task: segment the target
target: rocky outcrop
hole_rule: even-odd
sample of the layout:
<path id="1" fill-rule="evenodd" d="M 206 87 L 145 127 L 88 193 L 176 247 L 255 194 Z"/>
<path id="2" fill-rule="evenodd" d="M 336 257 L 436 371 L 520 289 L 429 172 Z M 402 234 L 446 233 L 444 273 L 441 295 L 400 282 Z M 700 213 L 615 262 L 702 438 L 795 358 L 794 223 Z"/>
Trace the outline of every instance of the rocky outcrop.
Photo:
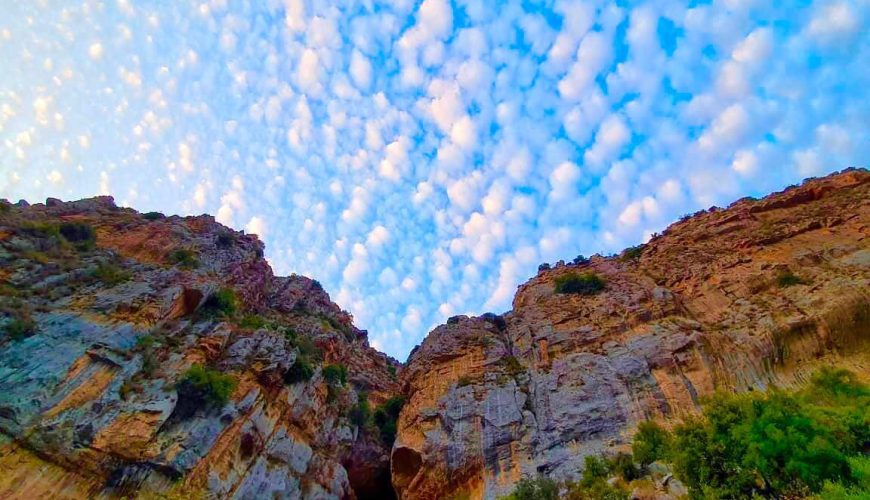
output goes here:
<path id="1" fill-rule="evenodd" d="M 578 259 L 576 264 L 547 266 L 517 290 L 512 311 L 502 316 L 456 317 L 432 331 L 410 357 L 400 379 L 408 401 L 401 414 L 397 439 L 392 454 L 392 482 L 401 498 L 424 499 L 460 497 L 493 498 L 510 492 L 518 479 L 540 473 L 556 478 L 577 478 L 586 455 L 624 450 L 635 425 L 646 418 L 673 418 L 697 411 L 699 399 L 717 389 L 738 391 L 799 384 L 817 365 L 834 362 L 870 376 L 870 172 L 855 168 L 823 179 L 814 179 L 761 200 L 743 199 L 724 209 L 713 208 L 677 222 L 642 247 L 628 250 L 619 256 Z M 556 281 L 594 273 L 605 282 L 603 291 L 587 295 L 556 292 Z"/>
<path id="2" fill-rule="evenodd" d="M 0 433 L 7 435 L 0 443 L 0 498 L 55 496 L 82 498 L 98 495 L 169 495 L 229 498 L 384 498 L 392 495 L 389 479 L 389 449 L 372 429 L 358 427 L 347 415 L 363 392 L 374 405 L 397 393 L 396 362 L 369 347 L 365 333 L 353 326 L 351 316 L 335 305 L 317 282 L 300 276 L 276 277 L 263 257 L 263 244 L 254 236 L 234 232 L 207 217 L 166 217 L 118 208 L 109 197 L 65 203 L 57 200 L 31 205 L 0 203 L 0 320 L 0 346 Z M 231 377 L 235 387 L 225 404 L 204 405 L 186 395 L 177 383 L 193 364 L 202 364 Z M 210 301 L 221 289 L 234 291 L 237 313 L 220 315 L 208 311 Z M 321 369 L 329 363 L 347 366 L 347 384 L 329 384 Z M 309 378 L 285 382 L 287 373 L 306 355 L 313 369 Z"/>

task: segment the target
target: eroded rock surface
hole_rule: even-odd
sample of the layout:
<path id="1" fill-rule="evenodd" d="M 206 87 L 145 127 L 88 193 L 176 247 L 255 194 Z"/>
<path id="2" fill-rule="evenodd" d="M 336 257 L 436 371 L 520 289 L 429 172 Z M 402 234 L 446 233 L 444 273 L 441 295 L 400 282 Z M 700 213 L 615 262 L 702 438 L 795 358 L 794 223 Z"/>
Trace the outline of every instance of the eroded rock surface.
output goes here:
<path id="1" fill-rule="evenodd" d="M 396 362 L 369 347 L 365 333 L 353 326 L 351 316 L 335 305 L 317 282 L 301 276 L 275 277 L 263 256 L 263 244 L 254 236 L 233 232 L 210 217 L 164 217 L 116 207 L 110 197 L 77 201 L 0 207 L 0 328 L 25 319 L 33 329 L 19 338 L 0 335 L 0 431 L 7 436 L 0 444 L 0 498 L 120 496 L 174 494 L 223 498 L 350 498 L 392 494 L 389 482 L 389 449 L 371 430 L 358 428 L 347 416 L 363 390 L 373 405 L 397 393 Z M 203 406 L 179 394 L 178 379 L 196 362 L 232 376 L 237 385 L 224 406 Z M 286 384 L 284 376 L 299 360 L 303 344 L 322 352 L 322 360 L 313 360 L 311 379 Z M 235 290 L 238 311 L 234 316 L 206 313 L 208 299 L 221 289 Z M 74 222 L 94 228 L 95 248 L 57 235 L 57 225 Z M 348 369 L 348 384 L 330 391 L 320 368 L 327 364 L 344 364 Z M 360 464 L 351 459 L 364 449 L 368 460 Z M 243 321 L 246 316 L 264 319 L 266 325 Z"/>
<path id="2" fill-rule="evenodd" d="M 493 498 L 510 492 L 518 479 L 541 473 L 557 478 L 577 478 L 586 455 L 624 449 L 634 426 L 646 418 L 671 418 L 697 411 L 699 398 L 717 389 L 740 391 L 801 383 L 821 363 L 834 363 L 870 375 L 870 172 L 859 169 L 811 181 L 761 200 L 743 199 L 724 209 L 711 209 L 674 224 L 639 250 L 546 269 L 518 288 L 511 311 L 503 316 L 457 317 L 432 331 L 410 357 L 401 378 L 408 401 L 400 417 L 398 438 L 392 453 L 393 484 L 402 499 L 429 499 L 458 497 Z M 556 279 L 572 273 L 594 273 L 606 281 L 605 289 L 596 295 L 556 294 Z"/>

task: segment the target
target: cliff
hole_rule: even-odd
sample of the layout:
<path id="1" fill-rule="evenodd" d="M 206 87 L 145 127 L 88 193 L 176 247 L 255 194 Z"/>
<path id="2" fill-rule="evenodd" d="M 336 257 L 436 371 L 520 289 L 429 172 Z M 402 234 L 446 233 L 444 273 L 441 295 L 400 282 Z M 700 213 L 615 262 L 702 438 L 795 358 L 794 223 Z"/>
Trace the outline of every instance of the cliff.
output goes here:
<path id="1" fill-rule="evenodd" d="M 541 473 L 559 479 L 578 478 L 585 455 L 623 451 L 637 423 L 650 418 L 669 419 L 698 411 L 698 399 L 717 390 L 740 391 L 801 384 L 813 369 L 824 363 L 847 367 L 866 377 L 870 371 L 870 172 L 853 169 L 776 193 L 761 200 L 741 199 L 725 209 L 712 208 L 677 222 L 647 244 L 610 257 L 579 258 L 571 264 L 542 265 L 539 274 L 518 288 L 511 311 L 502 316 L 455 317 L 433 331 L 410 356 L 400 379 L 409 401 L 402 412 L 392 458 L 393 483 L 401 498 L 426 499 L 459 497 L 492 498 L 509 493 L 518 479 Z"/>
<path id="2" fill-rule="evenodd" d="M 317 282 L 300 276 L 275 277 L 263 257 L 263 244 L 254 236 L 232 232 L 209 217 L 165 217 L 116 207 L 109 197 L 65 203 L 50 198 L 44 205 L 0 204 L 0 331 L 0 431 L 7 436 L 0 443 L 0 498 L 123 496 L 138 494 L 248 498 L 261 497 L 292 498 L 391 497 L 388 473 L 389 446 L 370 428 L 358 428 L 348 416 L 362 399 L 375 406 L 397 392 L 396 362 L 369 347 L 365 333 L 353 326 L 350 315 L 335 305 Z M 199 386 L 184 381 L 195 364 L 211 371 Z M 347 381 L 323 376 L 329 366 L 347 368 Z M 220 397 L 220 383 L 231 389 L 224 399 Z"/>
<path id="3" fill-rule="evenodd" d="M 699 411 L 699 399 L 715 390 L 746 391 L 771 386 L 800 386 L 817 365 L 836 364 L 870 377 L 870 171 L 853 168 L 758 200 L 741 199 L 727 208 L 705 210 L 674 224 L 647 244 L 616 255 L 545 266 L 516 292 L 512 310 L 504 315 L 458 316 L 432 331 L 403 366 L 369 347 L 367 339 L 317 282 L 301 276 L 274 277 L 257 237 L 231 231 L 207 216 L 177 218 L 116 207 L 108 196 L 66 203 L 52 198 L 39 205 L 0 203 L 0 498 L 166 497 L 171 498 L 392 498 L 494 498 L 510 492 L 520 478 L 542 474 L 559 479 L 577 478 L 586 455 L 624 450 L 637 423 L 651 417 L 666 421 Z M 396 395 L 405 396 L 393 445 L 388 416 L 398 411 Z"/>

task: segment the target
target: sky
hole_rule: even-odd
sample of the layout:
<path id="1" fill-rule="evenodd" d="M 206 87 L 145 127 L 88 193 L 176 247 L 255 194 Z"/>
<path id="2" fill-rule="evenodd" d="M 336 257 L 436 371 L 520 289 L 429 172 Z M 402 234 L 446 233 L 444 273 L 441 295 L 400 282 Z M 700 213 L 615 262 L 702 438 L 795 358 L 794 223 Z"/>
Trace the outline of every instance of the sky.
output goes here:
<path id="1" fill-rule="evenodd" d="M 870 152 L 870 1 L 569 1 L 395 0 L 391 1 L 217 0 L 157 2 L 28 0 L 0 2 L 0 197 L 38 201 L 50 196 L 67 200 L 109 193 L 119 205 L 183 215 L 210 213 L 226 225 L 258 235 L 266 242 L 266 256 L 277 274 L 299 273 L 319 280 L 339 305 L 350 311 L 376 347 L 402 360 L 432 327 L 453 315 L 508 311 L 517 286 L 535 274 L 538 264 L 598 253 L 609 254 L 644 241 L 685 213 L 784 188 L 805 178 L 865 164 Z"/>

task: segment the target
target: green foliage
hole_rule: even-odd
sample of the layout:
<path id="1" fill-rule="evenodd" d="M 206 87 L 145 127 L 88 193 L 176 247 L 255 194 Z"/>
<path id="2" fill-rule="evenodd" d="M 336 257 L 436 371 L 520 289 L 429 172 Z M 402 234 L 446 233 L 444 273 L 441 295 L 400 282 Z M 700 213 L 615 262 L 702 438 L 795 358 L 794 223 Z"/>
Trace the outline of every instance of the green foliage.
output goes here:
<path id="1" fill-rule="evenodd" d="M 642 244 L 635 246 L 626 248 L 622 253 L 620 257 L 620 261 L 626 262 L 636 260 L 640 258 L 646 246 Z"/>
<path id="2" fill-rule="evenodd" d="M 626 481 L 631 481 L 639 478 L 642 476 L 641 471 L 635 464 L 631 454 L 625 453 L 619 453 L 612 459 L 612 470 Z"/>
<path id="3" fill-rule="evenodd" d="M 630 496 L 629 492 L 616 486 L 608 484 L 605 480 L 601 479 L 590 484 L 574 483 L 568 483 L 566 486 L 566 493 L 563 498 L 565 500 L 628 500 Z"/>
<path id="4" fill-rule="evenodd" d="M 179 384 L 185 384 L 192 388 L 202 396 L 202 400 L 207 404 L 217 406 L 223 406 L 229 399 L 229 397 L 235 389 L 237 382 L 232 376 L 224 374 L 216 370 L 208 368 L 198 364 L 195 364 L 185 372 Z"/>
<path id="5" fill-rule="evenodd" d="M 349 411 L 349 417 L 352 423 L 361 428 L 367 427 L 372 422 L 372 414 L 368 400 L 368 394 L 364 392 L 360 392 L 358 395 L 358 400 L 356 405 Z"/>
<path id="6" fill-rule="evenodd" d="M 747 498 L 755 494 L 770 496 L 792 496 L 821 491 L 850 491 L 852 482 L 860 482 L 861 469 L 853 459 L 870 441 L 870 390 L 847 371 L 828 368 L 815 373 L 808 388 L 792 393 L 779 390 L 738 395 L 718 393 L 704 405 L 704 416 L 687 419 L 674 429 L 673 437 L 660 437 L 662 431 L 655 431 L 657 440 L 665 442 L 672 440 L 672 445 L 665 447 L 668 460 L 673 463 L 676 475 L 687 485 L 694 496 Z M 643 445 L 653 440 L 641 437 Z"/>
<path id="7" fill-rule="evenodd" d="M 231 317 L 235 314 L 237 306 L 237 299 L 233 289 L 224 287 L 220 289 L 209 296 L 203 304 L 202 309 L 205 314 L 209 315 L 225 317 Z"/>
<path id="8" fill-rule="evenodd" d="M 165 215 L 159 212 L 157 212 L 151 211 L 153 212 L 148 212 L 143 214 L 142 217 L 147 220 L 152 221 L 165 218 Z"/>
<path id="9" fill-rule="evenodd" d="M 517 359 L 515 356 L 510 355 L 505 357 L 504 357 L 502 361 L 506 374 L 513 377 L 525 372 L 525 369 Z"/>
<path id="10" fill-rule="evenodd" d="M 347 368 L 342 364 L 330 364 L 323 367 L 322 373 L 324 378 L 330 386 L 338 387 L 347 385 Z"/>
<path id="11" fill-rule="evenodd" d="M 224 248 L 230 247 L 234 245 L 236 241 L 236 238 L 234 234 L 229 232 L 221 232 L 217 237 L 216 242 L 217 246 Z"/>
<path id="12" fill-rule="evenodd" d="M 311 379 L 314 373 L 314 368 L 308 357 L 301 353 L 297 357 L 294 363 L 285 373 L 283 378 L 286 385 L 290 385 L 301 382 L 306 381 Z"/>
<path id="13" fill-rule="evenodd" d="M 266 320 L 262 317 L 258 315 L 253 314 L 251 315 L 245 315 L 239 323 L 240 327 L 251 329 L 258 329 L 265 328 L 267 324 Z"/>
<path id="14" fill-rule="evenodd" d="M 457 387 L 462 387 L 470 385 L 474 383 L 474 379 L 468 375 L 464 375 L 459 377 L 457 381 Z"/>
<path id="15" fill-rule="evenodd" d="M 193 269 L 199 267 L 200 263 L 196 253 L 193 250 L 184 248 L 173 250 L 167 257 L 170 263 L 175 264 L 187 269 Z"/>
<path id="16" fill-rule="evenodd" d="M 581 274 L 575 273 L 569 273 L 556 278 L 555 292 L 562 294 L 569 294 L 592 295 L 597 294 L 605 288 L 605 284 L 604 280 L 594 273 L 585 273 Z"/>
<path id="17" fill-rule="evenodd" d="M 777 284 L 780 288 L 784 288 L 796 285 L 805 284 L 809 284 L 807 281 L 793 274 L 789 269 L 778 274 L 777 279 Z"/>
<path id="18" fill-rule="evenodd" d="M 406 402 L 403 396 L 393 396 L 381 405 L 377 407 L 374 413 L 373 418 L 374 423 L 378 429 L 383 443 L 390 448 L 394 443 L 397 431 L 397 423 L 401 410 Z"/>
<path id="19" fill-rule="evenodd" d="M 387 370 L 391 378 L 395 380 L 397 377 L 397 370 L 395 366 L 391 364 L 387 364 Z"/>
<path id="20" fill-rule="evenodd" d="M 850 484 L 839 483 L 830 481 L 825 482 L 819 495 L 814 498 L 825 500 L 865 500 L 870 498 L 870 456 L 865 455 L 861 456 L 850 457 L 848 460 L 854 482 Z"/>
<path id="21" fill-rule="evenodd" d="M 635 461 L 644 467 L 653 462 L 667 457 L 671 439 L 670 434 L 653 421 L 640 422 L 632 444 L 632 452 Z"/>
<path id="22" fill-rule="evenodd" d="M 21 315 L 12 319 L 3 326 L 4 335 L 11 340 L 16 341 L 26 338 L 36 333 L 36 324 L 32 319 L 23 315 Z"/>
<path id="23" fill-rule="evenodd" d="M 59 224 L 44 222 L 25 222 L 20 226 L 23 231 L 29 235 L 44 238 L 60 238 Z"/>
<path id="24" fill-rule="evenodd" d="M 606 479 L 611 470 L 611 463 L 607 460 L 605 458 L 592 455 L 589 455 L 584 458 L 584 469 L 582 475 L 581 484 L 587 486 L 591 485 L 597 481 Z"/>
<path id="25" fill-rule="evenodd" d="M 107 285 L 114 286 L 127 281 L 132 277 L 131 273 L 123 270 L 111 263 L 100 263 L 92 273 L 92 277 L 93 277 Z"/>
<path id="26" fill-rule="evenodd" d="M 96 236 L 94 229 L 88 224 L 80 222 L 65 222 L 60 224 L 58 229 L 61 236 L 66 240 L 74 245 L 77 250 L 89 250 L 95 248 Z"/>
<path id="27" fill-rule="evenodd" d="M 511 494 L 504 498 L 504 500 L 558 500 L 559 496 L 559 487 L 558 483 L 551 479 L 541 475 L 535 478 L 525 478 L 518 482 L 515 489 Z"/>

